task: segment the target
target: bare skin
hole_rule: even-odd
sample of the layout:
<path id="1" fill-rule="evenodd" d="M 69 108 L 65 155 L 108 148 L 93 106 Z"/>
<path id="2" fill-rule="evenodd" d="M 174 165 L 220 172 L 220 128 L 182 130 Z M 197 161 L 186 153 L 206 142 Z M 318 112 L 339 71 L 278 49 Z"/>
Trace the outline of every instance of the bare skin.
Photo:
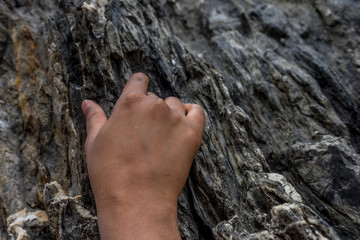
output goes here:
<path id="1" fill-rule="evenodd" d="M 87 135 L 85 150 L 89 175 L 92 188 L 95 197 L 100 235 L 103 240 L 112 239 L 149 239 L 153 240 L 162 239 L 181 239 L 177 224 L 177 201 L 188 176 L 192 162 L 200 146 L 205 122 L 204 112 L 202 108 L 195 104 L 183 104 L 178 98 L 171 97 L 164 100 L 147 91 L 148 79 L 146 75 L 139 73 L 133 75 L 124 88 L 122 93 L 114 108 L 109 120 L 100 106 L 93 101 L 87 100 L 83 102 L 82 108 L 86 117 Z"/>

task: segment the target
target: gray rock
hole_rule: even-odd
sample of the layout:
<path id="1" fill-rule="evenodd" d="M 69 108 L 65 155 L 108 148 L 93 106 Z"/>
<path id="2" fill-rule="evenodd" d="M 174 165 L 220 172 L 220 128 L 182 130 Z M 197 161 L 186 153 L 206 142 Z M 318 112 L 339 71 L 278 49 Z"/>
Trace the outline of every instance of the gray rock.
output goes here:
<path id="1" fill-rule="evenodd" d="M 360 2 L 352 0 L 281 1 L 257 0 L 227 1 L 122 0 L 60 0 L 56 1 L 0 0 L 0 239 L 99 239 L 94 201 L 87 175 L 83 146 L 86 136 L 84 117 L 81 111 L 81 100 L 92 99 L 99 102 L 109 116 L 126 82 L 133 72 L 145 72 L 151 80 L 149 90 L 162 97 L 175 96 L 185 102 L 195 102 L 204 107 L 206 114 L 206 123 L 202 146 L 196 157 L 187 183 L 179 199 L 178 214 L 180 232 L 184 239 L 355 239 L 360 236 L 360 51 Z"/>

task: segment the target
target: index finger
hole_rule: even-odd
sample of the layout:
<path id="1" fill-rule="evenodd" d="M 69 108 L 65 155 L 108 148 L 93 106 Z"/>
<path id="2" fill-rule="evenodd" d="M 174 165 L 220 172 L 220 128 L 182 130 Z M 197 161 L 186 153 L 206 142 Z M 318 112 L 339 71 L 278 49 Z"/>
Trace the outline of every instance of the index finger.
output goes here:
<path id="1" fill-rule="evenodd" d="M 185 104 L 184 107 L 185 107 L 186 117 L 189 120 L 194 124 L 195 124 L 198 129 L 202 132 L 204 128 L 205 124 L 205 116 L 204 111 L 202 107 L 196 104 Z"/>
<path id="2" fill-rule="evenodd" d="M 146 94 L 147 92 L 148 85 L 149 81 L 148 77 L 145 74 L 141 73 L 136 73 L 132 75 L 132 76 L 127 82 L 123 90 L 122 94 L 125 93 L 125 94 L 133 92 L 137 92 L 139 93 Z"/>

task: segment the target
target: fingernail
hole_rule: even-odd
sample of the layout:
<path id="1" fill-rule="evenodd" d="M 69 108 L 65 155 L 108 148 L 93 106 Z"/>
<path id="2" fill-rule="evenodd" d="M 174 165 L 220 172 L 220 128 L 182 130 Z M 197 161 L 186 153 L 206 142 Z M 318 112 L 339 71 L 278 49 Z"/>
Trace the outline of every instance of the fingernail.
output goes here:
<path id="1" fill-rule="evenodd" d="M 90 105 L 90 101 L 86 100 L 85 99 L 82 103 L 82 109 L 84 114 L 86 115 L 89 109 L 91 104 Z"/>

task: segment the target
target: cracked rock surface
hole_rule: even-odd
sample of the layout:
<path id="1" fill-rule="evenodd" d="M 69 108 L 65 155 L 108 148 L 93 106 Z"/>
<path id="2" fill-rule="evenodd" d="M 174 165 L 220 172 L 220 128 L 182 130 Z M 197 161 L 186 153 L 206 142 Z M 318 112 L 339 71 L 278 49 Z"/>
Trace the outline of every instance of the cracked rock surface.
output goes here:
<path id="1" fill-rule="evenodd" d="M 99 239 L 94 201 L 87 175 L 83 146 L 86 135 L 84 118 L 80 108 L 83 99 L 92 99 L 98 102 L 109 116 L 128 78 L 139 70 L 150 77 L 149 90 L 162 97 L 175 96 L 186 102 L 194 102 L 202 105 L 206 113 L 206 123 L 202 146 L 196 157 L 187 183 L 179 199 L 178 208 L 179 228 L 183 239 L 233 239 L 359 239 L 360 233 L 360 2 L 355 0 L 299 0 L 295 1 L 275 0 L 180 0 L 0 0 L 0 239 Z"/>

